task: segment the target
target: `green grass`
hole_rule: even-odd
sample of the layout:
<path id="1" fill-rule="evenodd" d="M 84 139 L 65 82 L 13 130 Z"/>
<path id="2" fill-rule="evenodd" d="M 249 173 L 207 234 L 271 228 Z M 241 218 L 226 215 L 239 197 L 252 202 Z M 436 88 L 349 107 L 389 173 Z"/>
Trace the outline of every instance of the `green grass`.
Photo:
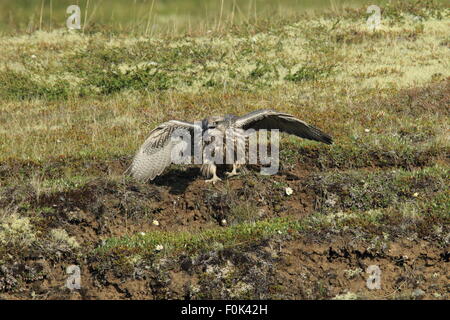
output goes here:
<path id="1" fill-rule="evenodd" d="M 330 7 L 330 2 L 326 0 L 301 0 L 254 1 L 242 0 L 231 1 L 211 0 L 192 0 L 188 1 L 178 0 L 173 1 L 151 0 L 139 0 L 126 3 L 120 0 L 94 1 L 79 0 L 75 1 L 63 0 L 58 1 L 18 0 L 13 3 L 3 2 L 0 6 L 0 32 L 9 33 L 15 33 L 32 32 L 38 30 L 47 30 L 64 27 L 66 19 L 70 16 L 66 12 L 67 6 L 75 4 L 80 6 L 83 31 L 91 33 L 106 30 L 113 33 L 131 32 L 135 34 L 148 36 L 165 34 L 174 35 L 187 32 L 191 33 L 223 30 L 235 25 L 254 23 L 274 15 L 279 19 L 294 16 L 315 10 L 320 12 Z M 334 11 L 340 11 L 344 5 L 353 7 L 370 4 L 369 0 L 354 0 L 343 3 L 336 2 L 332 3 Z M 386 4 L 386 0 L 378 4 Z"/>
<path id="2" fill-rule="evenodd" d="M 449 187 L 448 181 L 450 172 L 447 167 L 436 166 L 412 171 L 398 170 L 380 171 L 351 171 L 331 172 L 314 177 L 311 182 L 307 182 L 308 187 L 313 189 L 316 194 L 320 194 L 321 198 L 316 205 L 318 210 L 327 213 L 344 210 L 366 210 L 389 207 L 395 204 L 415 200 L 415 198 L 426 199 L 439 192 L 445 192 Z"/>
<path id="3" fill-rule="evenodd" d="M 175 233 L 171 232 L 161 232 L 157 231 L 148 233 L 143 235 L 139 234 L 129 237 L 108 239 L 102 247 L 98 248 L 97 253 L 108 253 L 109 251 L 122 252 L 138 248 L 144 254 L 155 254 L 157 245 L 163 245 L 165 252 L 178 252 L 182 251 L 191 252 L 197 252 L 200 250 L 208 250 L 233 246 L 242 245 L 257 240 L 261 240 L 279 233 L 286 233 L 290 227 L 297 224 L 297 222 L 292 222 L 282 219 L 277 219 L 270 221 L 261 221 L 253 223 L 242 223 L 233 227 L 211 229 L 200 233 L 180 232 Z"/>

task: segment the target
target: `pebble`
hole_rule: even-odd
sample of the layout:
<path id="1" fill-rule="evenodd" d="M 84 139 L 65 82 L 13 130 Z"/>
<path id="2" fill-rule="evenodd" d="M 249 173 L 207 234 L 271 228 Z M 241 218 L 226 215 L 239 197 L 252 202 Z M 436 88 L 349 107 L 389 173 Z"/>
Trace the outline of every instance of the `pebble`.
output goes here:
<path id="1" fill-rule="evenodd" d="M 412 292 L 412 297 L 415 298 L 420 298 L 424 296 L 425 294 L 425 292 L 424 291 L 420 289 L 417 289 Z"/>

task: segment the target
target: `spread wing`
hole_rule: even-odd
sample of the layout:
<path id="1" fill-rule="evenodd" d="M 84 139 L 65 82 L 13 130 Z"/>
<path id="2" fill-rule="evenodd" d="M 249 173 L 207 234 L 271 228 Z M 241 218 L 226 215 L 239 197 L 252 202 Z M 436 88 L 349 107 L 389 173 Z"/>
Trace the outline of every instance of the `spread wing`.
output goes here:
<path id="1" fill-rule="evenodd" d="M 332 144 L 332 137 L 313 126 L 288 114 L 279 112 L 272 110 L 263 109 L 252 112 L 236 119 L 234 124 L 236 128 L 241 128 L 245 130 L 252 128 L 256 130 L 261 129 L 279 129 L 280 131 L 300 137 L 321 142 L 328 144 Z"/>
<path id="2" fill-rule="evenodd" d="M 177 131 L 186 132 L 192 137 L 197 126 L 193 123 L 181 121 L 171 120 L 160 125 L 151 131 L 148 137 L 136 154 L 130 166 L 125 173 L 129 174 L 138 180 L 144 181 L 151 180 L 162 173 L 164 169 L 172 163 L 172 150 L 177 146 L 177 142 L 173 138 L 174 136 L 178 136 Z"/>

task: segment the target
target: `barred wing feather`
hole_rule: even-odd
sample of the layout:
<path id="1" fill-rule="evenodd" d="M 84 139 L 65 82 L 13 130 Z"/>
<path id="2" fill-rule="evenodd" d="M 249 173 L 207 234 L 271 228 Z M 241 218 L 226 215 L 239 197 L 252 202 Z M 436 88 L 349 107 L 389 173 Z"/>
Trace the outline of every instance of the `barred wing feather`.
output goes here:
<path id="1" fill-rule="evenodd" d="M 234 123 L 235 127 L 244 129 L 245 130 L 252 128 L 256 130 L 263 129 L 271 130 L 272 129 L 277 129 L 283 132 L 311 140 L 322 142 L 328 144 L 332 144 L 332 137 L 313 126 L 288 114 L 270 110 L 264 109 L 255 111 L 241 117 L 236 118 Z"/>
<path id="2" fill-rule="evenodd" d="M 134 158 L 131 165 L 126 172 L 138 180 L 143 181 L 152 180 L 163 172 L 165 168 L 172 163 L 172 150 L 176 144 L 172 139 L 172 134 L 178 129 L 190 130 L 191 136 L 194 130 L 194 123 L 172 120 L 160 125 L 150 132 L 149 136 L 139 149 Z"/>

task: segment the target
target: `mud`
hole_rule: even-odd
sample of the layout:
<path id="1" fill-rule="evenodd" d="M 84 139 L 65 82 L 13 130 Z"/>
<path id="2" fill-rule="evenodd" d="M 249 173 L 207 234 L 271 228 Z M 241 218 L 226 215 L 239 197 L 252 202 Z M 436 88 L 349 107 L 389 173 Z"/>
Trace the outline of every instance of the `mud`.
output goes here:
<path id="1" fill-rule="evenodd" d="M 440 245 L 421 239 L 396 238 L 386 246 L 375 249 L 370 241 L 374 235 L 355 235 L 348 231 L 312 230 L 300 235 L 282 236 L 232 248 L 224 248 L 191 256 L 161 257 L 133 267 L 115 268 L 114 254 L 105 260 L 92 254 L 78 256 L 72 253 L 58 251 L 57 256 L 45 257 L 39 249 L 22 252 L 23 258 L 19 260 L 12 258 L 0 270 L 0 297 L 8 299 L 246 299 L 329 299 L 337 297 L 365 299 L 425 299 L 448 298 L 450 273 L 448 268 L 449 252 Z M 310 187 L 317 177 L 300 165 L 271 178 L 270 183 L 251 169 L 246 173 L 245 178 L 229 179 L 215 186 L 205 184 L 196 168 L 174 169 L 150 183 L 138 184 L 134 182 L 97 179 L 78 189 L 36 196 L 32 189 L 25 186 L 7 189 L 2 196 L 3 205 L 27 201 L 32 208 L 51 208 L 44 211 L 37 227 L 43 232 L 52 228 L 63 228 L 88 251 L 100 244 L 103 239 L 156 230 L 169 231 L 199 231 L 219 226 L 223 218 L 231 223 L 239 223 L 239 216 L 233 216 L 233 207 L 249 203 L 257 214 L 253 217 L 245 217 L 246 221 L 280 217 L 304 217 L 321 208 L 322 191 Z M 70 264 L 82 265 L 82 289 L 72 291 L 66 288 L 66 267 Z M 381 290 L 369 290 L 365 283 L 370 275 L 365 271 L 372 264 L 381 269 Z M 287 185 L 295 190 L 293 195 L 287 198 L 283 193 Z M 106 170 L 121 171 L 124 167 L 119 165 Z M 154 220 L 159 222 L 158 227 L 153 224 Z M 346 192 L 332 189 L 338 193 Z"/>

